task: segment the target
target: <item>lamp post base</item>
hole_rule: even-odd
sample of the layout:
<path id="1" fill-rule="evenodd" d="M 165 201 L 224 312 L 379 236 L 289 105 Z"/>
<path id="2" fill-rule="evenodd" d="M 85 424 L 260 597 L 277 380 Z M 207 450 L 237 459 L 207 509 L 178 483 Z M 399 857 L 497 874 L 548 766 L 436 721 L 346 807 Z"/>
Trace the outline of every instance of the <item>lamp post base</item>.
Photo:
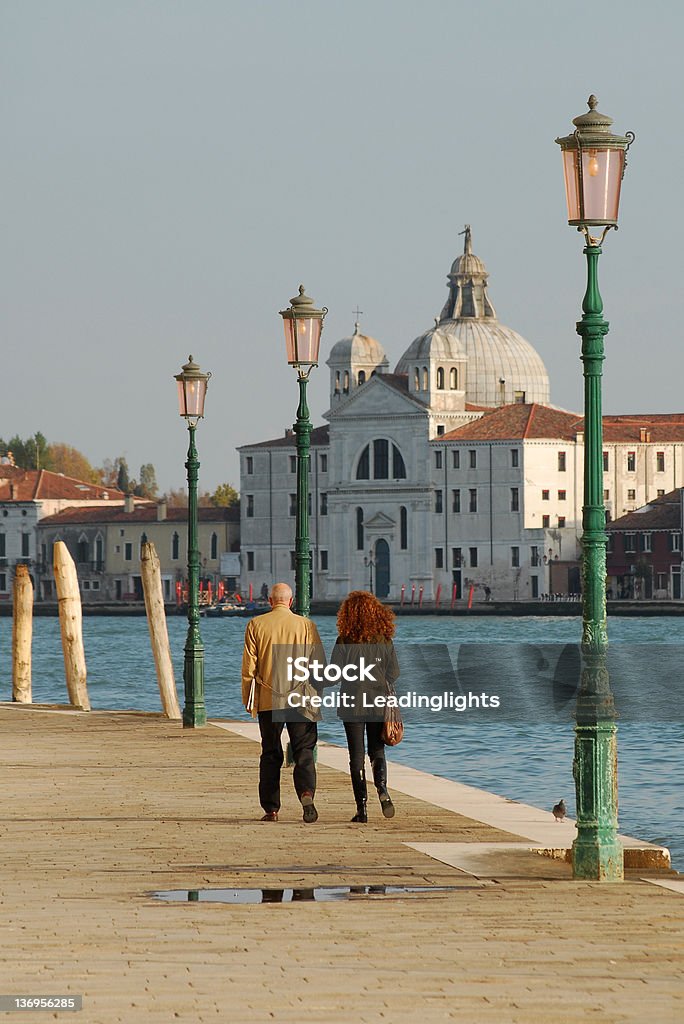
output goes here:
<path id="1" fill-rule="evenodd" d="M 576 839 L 572 848 L 573 870 L 573 878 L 581 880 L 610 881 L 621 882 L 624 878 L 624 852 L 621 843 L 611 837 L 603 838 L 597 835 L 593 838 L 586 837 Z"/>
<path id="2" fill-rule="evenodd" d="M 189 649 L 186 647 L 184 665 L 185 703 L 183 710 L 183 728 L 196 728 L 206 726 L 207 718 L 204 696 L 204 650 L 202 645 L 198 646 L 194 645 Z"/>

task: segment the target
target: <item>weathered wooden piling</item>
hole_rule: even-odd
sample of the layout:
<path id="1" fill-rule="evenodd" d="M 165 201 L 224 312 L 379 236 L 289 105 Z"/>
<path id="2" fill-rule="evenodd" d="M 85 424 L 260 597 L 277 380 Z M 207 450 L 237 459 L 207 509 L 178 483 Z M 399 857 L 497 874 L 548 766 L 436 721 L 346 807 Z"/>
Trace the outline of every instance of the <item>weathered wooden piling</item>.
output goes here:
<path id="1" fill-rule="evenodd" d="M 170 649 L 164 604 L 159 557 L 152 542 L 146 542 L 142 544 L 141 563 L 141 572 L 146 611 L 151 643 L 156 669 L 163 711 L 167 718 L 181 720 L 181 712 L 178 701 Z"/>
<path id="2" fill-rule="evenodd" d="M 81 599 L 76 570 L 73 560 L 64 542 L 58 540 L 54 545 L 53 568 L 57 592 L 61 635 L 65 666 L 66 683 L 70 703 L 74 706 L 89 711 L 91 707 L 87 691 L 87 674 L 82 632 L 82 614 Z"/>
<path id="3" fill-rule="evenodd" d="M 32 667 L 31 662 L 33 599 L 33 587 L 27 565 L 20 564 L 16 568 L 13 590 L 12 669 L 12 700 L 21 703 L 32 703 Z"/>

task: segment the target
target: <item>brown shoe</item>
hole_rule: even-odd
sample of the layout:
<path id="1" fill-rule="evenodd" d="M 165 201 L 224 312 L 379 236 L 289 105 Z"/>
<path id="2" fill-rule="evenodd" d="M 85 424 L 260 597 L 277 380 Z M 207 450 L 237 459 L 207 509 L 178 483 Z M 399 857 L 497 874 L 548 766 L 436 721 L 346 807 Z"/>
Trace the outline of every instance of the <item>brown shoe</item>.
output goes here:
<path id="1" fill-rule="evenodd" d="M 312 823 L 316 822 L 318 818 L 318 814 L 313 801 L 313 795 L 309 792 L 304 792 L 301 797 L 301 801 L 303 809 L 303 821 L 306 823 Z"/>
<path id="2" fill-rule="evenodd" d="M 266 812 L 260 820 L 266 822 L 266 821 L 271 822 L 278 822 L 278 811 L 269 811 L 271 812 Z"/>

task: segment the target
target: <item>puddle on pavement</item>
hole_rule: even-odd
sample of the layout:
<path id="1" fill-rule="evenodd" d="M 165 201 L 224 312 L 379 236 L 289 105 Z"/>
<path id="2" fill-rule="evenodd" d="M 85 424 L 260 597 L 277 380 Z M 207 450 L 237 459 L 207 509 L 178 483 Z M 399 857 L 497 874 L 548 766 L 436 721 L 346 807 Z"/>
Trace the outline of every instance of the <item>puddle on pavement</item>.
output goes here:
<path id="1" fill-rule="evenodd" d="M 235 904 L 287 903 L 340 901 L 357 899 L 387 897 L 394 898 L 408 896 L 412 898 L 477 889 L 481 889 L 482 885 L 439 886 L 365 885 L 367 886 L 328 886 L 308 888 L 234 888 L 230 889 L 212 888 L 190 890 L 184 889 L 152 892 L 150 895 L 159 900 L 170 902 L 211 902 Z"/>

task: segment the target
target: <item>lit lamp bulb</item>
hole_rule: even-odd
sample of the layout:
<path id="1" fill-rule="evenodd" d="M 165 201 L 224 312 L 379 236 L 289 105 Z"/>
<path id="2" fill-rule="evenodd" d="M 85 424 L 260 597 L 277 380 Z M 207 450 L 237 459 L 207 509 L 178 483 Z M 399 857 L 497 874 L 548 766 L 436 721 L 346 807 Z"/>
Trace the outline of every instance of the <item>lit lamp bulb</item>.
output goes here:
<path id="1" fill-rule="evenodd" d="M 588 172 L 591 177 L 596 177 L 599 172 L 599 163 L 596 155 L 596 151 L 589 151 L 588 157 L 589 157 L 587 166 Z"/>

